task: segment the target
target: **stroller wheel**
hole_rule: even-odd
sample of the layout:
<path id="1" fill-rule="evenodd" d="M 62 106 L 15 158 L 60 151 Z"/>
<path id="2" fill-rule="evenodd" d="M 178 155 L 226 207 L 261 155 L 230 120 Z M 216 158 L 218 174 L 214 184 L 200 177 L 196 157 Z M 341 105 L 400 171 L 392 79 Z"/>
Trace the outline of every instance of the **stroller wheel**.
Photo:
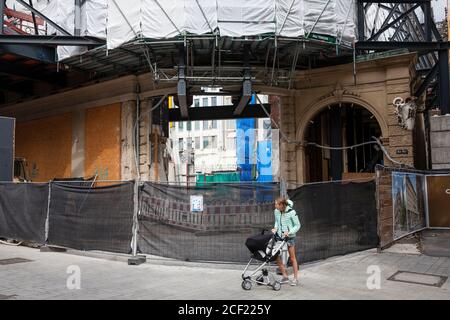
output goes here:
<path id="1" fill-rule="evenodd" d="M 273 286 L 273 290 L 278 291 L 281 289 L 281 283 L 278 281 L 277 281 L 273 284 L 272 288 Z"/>
<path id="2" fill-rule="evenodd" d="M 252 286 L 252 282 L 247 280 L 244 280 L 241 285 L 244 290 L 251 290 Z"/>

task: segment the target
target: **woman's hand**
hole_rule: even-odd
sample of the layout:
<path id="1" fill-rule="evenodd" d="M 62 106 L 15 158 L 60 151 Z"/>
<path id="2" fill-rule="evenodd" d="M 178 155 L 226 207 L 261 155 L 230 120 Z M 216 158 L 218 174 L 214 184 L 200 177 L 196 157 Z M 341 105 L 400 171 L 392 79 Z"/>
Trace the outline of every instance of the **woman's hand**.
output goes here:
<path id="1" fill-rule="evenodd" d="M 286 231 L 283 233 L 284 237 L 289 237 L 289 233 L 290 232 Z"/>
<path id="2" fill-rule="evenodd" d="M 278 229 L 274 228 L 270 231 L 274 234 L 278 231 L 276 230 Z"/>

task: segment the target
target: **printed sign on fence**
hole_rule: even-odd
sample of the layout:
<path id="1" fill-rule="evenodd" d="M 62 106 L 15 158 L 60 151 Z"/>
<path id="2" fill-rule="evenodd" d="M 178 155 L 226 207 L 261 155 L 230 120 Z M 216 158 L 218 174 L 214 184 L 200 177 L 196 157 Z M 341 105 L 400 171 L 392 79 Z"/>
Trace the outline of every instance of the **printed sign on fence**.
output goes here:
<path id="1" fill-rule="evenodd" d="M 203 212 L 203 196 L 201 195 L 191 195 L 190 198 L 190 211 L 193 212 Z"/>
<path id="2" fill-rule="evenodd" d="M 424 228 L 426 227 L 426 221 L 424 205 L 424 192 L 425 182 L 424 175 L 411 173 L 394 172 L 392 175 L 392 187 L 393 209 L 393 229 L 394 241 L 406 235 Z"/>

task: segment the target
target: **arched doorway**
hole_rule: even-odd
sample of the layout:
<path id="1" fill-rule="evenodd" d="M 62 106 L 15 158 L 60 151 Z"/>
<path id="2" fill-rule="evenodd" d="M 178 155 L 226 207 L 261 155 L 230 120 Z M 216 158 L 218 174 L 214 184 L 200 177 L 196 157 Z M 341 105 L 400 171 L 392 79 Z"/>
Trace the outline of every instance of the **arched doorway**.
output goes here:
<path id="1" fill-rule="evenodd" d="M 360 144 L 369 141 L 373 141 L 372 137 L 382 137 L 382 130 L 376 118 L 369 110 L 355 103 L 334 103 L 320 110 L 309 122 L 304 132 L 304 140 L 324 146 L 342 147 Z M 377 164 L 383 164 L 383 153 L 377 144 L 370 144 L 355 148 L 342 150 L 330 150 L 311 145 L 305 146 L 305 182 L 311 182 L 350 179 L 370 176 Z"/>

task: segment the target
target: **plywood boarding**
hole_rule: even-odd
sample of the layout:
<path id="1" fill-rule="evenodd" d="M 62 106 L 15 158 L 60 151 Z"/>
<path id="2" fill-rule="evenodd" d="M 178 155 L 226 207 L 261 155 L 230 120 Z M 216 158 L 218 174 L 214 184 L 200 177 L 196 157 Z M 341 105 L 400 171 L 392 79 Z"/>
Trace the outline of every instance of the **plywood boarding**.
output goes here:
<path id="1" fill-rule="evenodd" d="M 19 123 L 16 126 L 16 157 L 24 157 L 28 165 L 27 169 L 29 177 L 34 181 L 39 182 L 46 182 L 55 178 L 66 178 L 71 176 L 71 137 L 72 133 L 71 126 L 71 114 L 68 113 L 60 115 Z"/>
<path id="2" fill-rule="evenodd" d="M 429 221 L 429 226 L 437 228 L 450 228 L 450 175 L 443 175 L 441 176 L 427 176 L 427 187 L 428 199 Z"/>
<path id="3" fill-rule="evenodd" d="M 105 106 L 88 109 L 86 110 L 85 129 L 85 177 L 90 177 L 94 175 L 98 175 L 98 180 L 121 180 L 121 147 L 120 143 L 121 131 L 121 105 L 118 103 Z"/>

